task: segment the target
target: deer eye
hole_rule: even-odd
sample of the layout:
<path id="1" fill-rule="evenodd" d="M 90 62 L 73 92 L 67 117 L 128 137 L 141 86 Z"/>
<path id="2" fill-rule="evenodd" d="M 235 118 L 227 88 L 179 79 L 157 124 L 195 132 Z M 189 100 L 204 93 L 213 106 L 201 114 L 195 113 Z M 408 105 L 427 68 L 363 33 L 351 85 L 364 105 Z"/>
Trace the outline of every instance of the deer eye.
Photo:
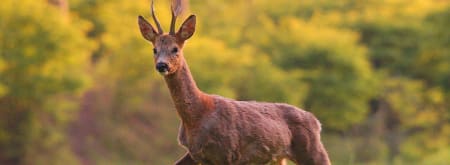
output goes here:
<path id="1" fill-rule="evenodd" d="M 178 52 L 178 48 L 176 47 L 175 46 L 172 50 L 172 53 L 177 53 Z"/>
<path id="2" fill-rule="evenodd" d="M 153 52 L 155 56 L 157 53 L 157 49 L 155 48 L 153 48 Z"/>

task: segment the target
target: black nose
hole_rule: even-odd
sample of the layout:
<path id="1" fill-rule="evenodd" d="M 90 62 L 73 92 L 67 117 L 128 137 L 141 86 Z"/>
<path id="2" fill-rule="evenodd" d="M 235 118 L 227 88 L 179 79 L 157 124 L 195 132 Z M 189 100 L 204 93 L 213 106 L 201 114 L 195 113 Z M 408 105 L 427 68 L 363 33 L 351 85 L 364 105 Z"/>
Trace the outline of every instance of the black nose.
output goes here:
<path id="1" fill-rule="evenodd" d="M 161 63 L 157 63 L 156 65 L 156 69 L 160 72 L 164 72 L 168 71 L 168 65 L 165 63 L 159 62 Z"/>

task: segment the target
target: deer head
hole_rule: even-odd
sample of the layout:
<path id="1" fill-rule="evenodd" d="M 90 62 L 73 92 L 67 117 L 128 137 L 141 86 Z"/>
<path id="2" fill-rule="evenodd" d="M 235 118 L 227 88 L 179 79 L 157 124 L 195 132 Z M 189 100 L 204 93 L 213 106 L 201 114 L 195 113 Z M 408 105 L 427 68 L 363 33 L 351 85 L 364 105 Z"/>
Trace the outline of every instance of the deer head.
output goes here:
<path id="1" fill-rule="evenodd" d="M 146 40 L 150 41 L 153 45 L 154 61 L 156 65 L 156 70 L 161 74 L 165 76 L 175 73 L 178 69 L 182 67 L 183 52 L 183 48 L 184 42 L 192 36 L 195 31 L 196 18 L 195 15 L 192 15 L 187 18 L 181 26 L 179 30 L 175 34 L 175 24 L 177 16 L 180 15 L 183 8 L 180 0 L 174 0 L 171 7 L 172 13 L 172 17 L 170 29 L 170 33 L 164 33 L 158 20 L 155 15 L 153 4 L 152 0 L 151 7 L 151 11 L 152 17 L 157 27 L 157 32 L 153 26 L 141 16 L 138 17 L 138 22 L 140 29 L 141 33 Z"/>

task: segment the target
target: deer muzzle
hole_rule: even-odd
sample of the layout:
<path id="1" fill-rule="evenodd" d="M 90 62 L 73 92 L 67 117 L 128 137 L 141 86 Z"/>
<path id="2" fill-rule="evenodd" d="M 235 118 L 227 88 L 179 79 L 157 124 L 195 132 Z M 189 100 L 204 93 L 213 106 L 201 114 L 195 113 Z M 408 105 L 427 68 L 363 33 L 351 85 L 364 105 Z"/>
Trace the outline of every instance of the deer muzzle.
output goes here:
<path id="1" fill-rule="evenodd" d="M 160 62 L 156 64 L 156 68 L 159 73 L 163 75 L 167 75 L 169 70 L 169 68 L 168 64 L 161 62 Z"/>

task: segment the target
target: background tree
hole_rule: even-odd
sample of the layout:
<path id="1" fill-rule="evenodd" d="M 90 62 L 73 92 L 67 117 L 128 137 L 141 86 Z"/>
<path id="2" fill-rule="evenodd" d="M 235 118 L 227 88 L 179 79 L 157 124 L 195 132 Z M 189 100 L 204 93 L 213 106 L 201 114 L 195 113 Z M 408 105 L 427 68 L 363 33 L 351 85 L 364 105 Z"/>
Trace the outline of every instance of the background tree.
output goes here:
<path id="1" fill-rule="evenodd" d="M 1 66 L 0 81 L 2 92 L 0 99 L 0 149 L 0 164 L 60 164 L 64 162 L 76 162 L 77 159 L 70 154 L 71 150 L 67 141 L 66 128 L 78 108 L 77 104 L 78 98 L 89 78 L 86 74 L 86 60 L 93 47 L 93 43 L 84 36 L 90 24 L 75 17 L 70 18 L 62 16 L 57 7 L 50 5 L 45 1 L 33 1 L 29 0 L 19 1 L 6 0 L 2 2 L 0 9 L 0 56 Z"/>

